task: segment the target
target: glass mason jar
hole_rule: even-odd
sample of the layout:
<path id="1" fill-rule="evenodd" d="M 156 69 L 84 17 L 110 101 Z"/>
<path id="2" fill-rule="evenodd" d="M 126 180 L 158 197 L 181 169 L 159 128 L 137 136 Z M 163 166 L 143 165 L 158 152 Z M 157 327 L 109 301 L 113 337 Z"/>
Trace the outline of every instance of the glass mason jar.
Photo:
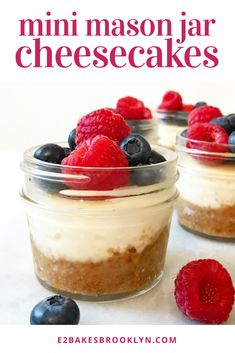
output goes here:
<path id="1" fill-rule="evenodd" d="M 183 111 L 176 111 L 174 112 L 162 110 L 158 110 L 156 115 L 156 119 L 158 123 L 158 134 L 159 138 L 158 143 L 164 146 L 174 149 L 176 140 L 177 133 L 182 131 L 187 128 L 187 123 L 188 113 Z"/>
<path id="2" fill-rule="evenodd" d="M 150 144 L 154 144 L 158 143 L 159 138 L 158 135 L 158 125 L 156 119 L 152 118 L 152 119 L 132 120 L 127 120 L 126 118 L 125 122 L 127 123 L 131 130 L 132 134 L 138 134 L 144 137 Z"/>
<path id="3" fill-rule="evenodd" d="M 178 165 L 180 176 L 178 183 L 178 188 L 180 195 L 176 205 L 179 223 L 190 232 L 215 238 L 227 238 L 231 240 L 235 240 L 235 153 L 227 152 L 210 152 L 212 143 L 208 142 L 203 142 L 206 150 L 200 150 L 200 146 L 202 142 L 189 139 L 178 134 L 177 138 L 176 147 L 179 158 Z M 219 145 L 219 151 L 229 151 L 229 145 Z"/>
<path id="4" fill-rule="evenodd" d="M 97 301 L 114 300 L 137 295 L 147 291 L 159 282 L 162 276 L 166 252 L 173 205 L 177 196 L 176 181 L 178 177 L 176 153 L 160 146 L 153 147 L 165 157 L 167 161 L 154 165 L 120 168 L 96 168 L 64 166 L 43 162 L 33 157 L 34 151 L 39 146 L 26 150 L 21 167 L 25 175 L 25 182 L 21 192 L 21 196 L 25 202 L 32 247 L 36 276 L 44 286 L 56 292 L 66 294 L 82 300 Z M 120 180 L 125 181 L 127 186 L 117 187 Z M 104 182 L 107 190 L 101 190 L 100 186 Z"/>

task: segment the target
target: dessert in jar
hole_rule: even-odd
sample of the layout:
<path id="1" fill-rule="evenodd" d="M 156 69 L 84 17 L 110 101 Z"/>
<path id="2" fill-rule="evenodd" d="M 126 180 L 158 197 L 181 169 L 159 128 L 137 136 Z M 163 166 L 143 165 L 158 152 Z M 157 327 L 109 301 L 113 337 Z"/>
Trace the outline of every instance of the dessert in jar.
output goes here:
<path id="1" fill-rule="evenodd" d="M 190 104 L 183 104 L 182 96 L 178 92 L 174 91 L 167 91 L 164 95 L 161 103 L 157 109 L 156 119 L 158 123 L 159 144 L 172 148 L 174 148 L 177 133 L 186 129 L 187 125 L 188 114 L 196 107 L 203 106 L 207 104 L 204 102 L 199 102 L 194 105 Z"/>
<path id="2" fill-rule="evenodd" d="M 130 128 L 133 134 L 139 134 L 143 136 L 148 142 L 154 144 L 158 143 L 158 130 L 157 121 L 153 117 L 151 110 L 144 105 L 143 101 L 136 98 L 129 96 L 125 96 L 127 97 L 120 98 L 117 102 L 116 106 L 113 111 L 123 116 L 123 117 Z"/>
<path id="3" fill-rule="evenodd" d="M 162 276 L 166 252 L 173 205 L 177 195 L 176 187 L 177 171 L 176 153 L 160 146 L 151 146 L 142 136 L 132 134 L 123 117 L 106 109 L 101 109 L 85 116 L 79 120 L 76 130 L 69 135 L 69 149 L 66 143 L 50 144 L 31 148 L 25 152 L 23 161 L 21 166 L 25 174 L 25 182 L 21 194 L 25 202 L 31 239 L 36 275 L 41 283 L 56 292 L 65 293 L 84 300 L 97 301 L 113 300 L 137 295 L 146 291 L 158 283 Z"/>
<path id="4" fill-rule="evenodd" d="M 178 134 L 177 139 L 176 147 L 179 157 L 179 163 L 178 163 L 180 175 L 178 186 L 180 197 L 176 206 L 180 224 L 192 232 L 216 238 L 226 238 L 231 240 L 235 240 L 235 115 L 222 116 L 221 111 L 215 107 L 208 106 L 194 109 L 189 116 L 189 126 L 187 130 Z"/>

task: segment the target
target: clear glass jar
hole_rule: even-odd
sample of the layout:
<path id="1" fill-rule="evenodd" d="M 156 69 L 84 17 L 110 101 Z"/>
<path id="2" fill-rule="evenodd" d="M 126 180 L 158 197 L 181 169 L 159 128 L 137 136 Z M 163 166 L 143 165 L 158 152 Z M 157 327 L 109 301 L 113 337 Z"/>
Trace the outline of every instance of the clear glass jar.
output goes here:
<path id="1" fill-rule="evenodd" d="M 161 279 L 163 272 L 173 205 L 177 196 L 176 181 L 178 177 L 176 153 L 160 146 L 153 147 L 159 152 L 164 155 L 167 161 L 155 165 L 120 168 L 93 168 L 62 166 L 43 162 L 32 157 L 37 146 L 26 151 L 21 167 L 25 174 L 25 182 L 21 192 L 21 196 L 25 202 L 32 247 L 36 276 L 42 284 L 56 292 L 63 293 L 82 300 L 97 301 L 115 300 L 138 295 L 148 290 L 157 284 Z M 119 179 L 129 181 L 126 186 L 110 190 L 100 190 L 99 183 L 105 181 L 107 187 L 111 189 Z M 87 185 L 95 185 L 89 189 Z"/>
<path id="2" fill-rule="evenodd" d="M 158 125 L 156 119 L 152 118 L 153 119 L 133 120 L 128 120 L 126 119 L 125 121 L 128 125 L 130 127 L 132 135 L 133 134 L 138 134 L 143 136 L 150 144 L 154 144 L 158 143 L 159 138 L 158 135 Z"/>
<path id="3" fill-rule="evenodd" d="M 158 143 L 164 146 L 174 149 L 176 140 L 177 133 L 182 131 L 187 128 L 187 121 L 188 113 L 183 111 L 178 111 L 172 112 L 170 111 L 158 110 L 156 115 L 156 119 L 158 123 L 158 134 L 159 138 Z"/>
<path id="4" fill-rule="evenodd" d="M 176 148 L 179 158 L 178 165 L 180 176 L 177 184 L 180 195 L 176 205 L 179 223 L 185 228 L 191 232 L 198 234 L 215 238 L 226 238 L 231 240 L 235 240 L 235 153 L 223 152 L 208 152 L 211 148 L 211 143 L 207 142 L 202 142 L 208 151 L 204 151 L 200 150 L 201 141 L 193 141 L 178 134 L 177 139 Z M 228 145 L 219 145 L 221 151 L 228 150 Z M 191 148 L 188 148 L 189 144 Z"/>

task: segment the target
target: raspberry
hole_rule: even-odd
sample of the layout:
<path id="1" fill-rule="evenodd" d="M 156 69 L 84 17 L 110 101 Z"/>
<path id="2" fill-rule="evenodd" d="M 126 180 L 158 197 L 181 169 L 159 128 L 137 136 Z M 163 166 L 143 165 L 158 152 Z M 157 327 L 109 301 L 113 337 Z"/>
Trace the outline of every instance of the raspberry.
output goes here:
<path id="1" fill-rule="evenodd" d="M 180 94 L 178 92 L 174 91 L 167 91 L 163 97 L 162 101 L 158 108 L 158 109 L 163 110 L 175 111 L 182 110 L 182 98 Z"/>
<path id="2" fill-rule="evenodd" d="M 210 122 L 213 118 L 221 117 L 223 115 L 219 108 L 211 106 L 203 106 L 196 108 L 191 111 L 188 117 L 188 125 L 190 126 L 196 123 L 206 123 Z"/>
<path id="3" fill-rule="evenodd" d="M 87 141 L 89 141 L 90 140 L 85 141 L 74 149 L 68 156 L 63 159 L 61 164 L 63 165 L 78 166 L 82 166 L 83 160 L 84 157 L 88 150 L 89 143 Z"/>
<path id="4" fill-rule="evenodd" d="M 215 124 L 209 123 L 196 123 L 188 128 L 187 133 L 187 138 L 194 141 L 187 141 L 187 147 L 201 150 L 210 152 L 214 152 L 223 153 L 228 152 L 228 136 L 225 130 L 220 126 Z"/>
<path id="5" fill-rule="evenodd" d="M 108 109 L 101 109 L 90 113 L 80 119 L 78 122 L 76 130 L 76 136 L 75 140 L 77 145 L 88 138 L 92 138 L 98 135 L 104 135 L 117 142 L 121 142 L 124 138 L 130 134 L 130 129 L 121 115 L 115 113 Z"/>
<path id="6" fill-rule="evenodd" d="M 217 261 L 213 259 L 200 259 L 188 263 L 180 270 L 175 280 L 175 292 L 174 292 L 176 303 L 182 313 L 191 319 L 210 324 L 219 324 L 227 320 L 232 309 L 234 301 L 234 294 L 235 292 L 231 278 L 227 270 Z"/>
<path id="7" fill-rule="evenodd" d="M 145 108 L 143 102 L 133 97 L 128 96 L 118 100 L 116 108 L 116 112 L 122 115 L 125 119 L 130 120 L 135 120 L 144 119 Z"/>
<path id="8" fill-rule="evenodd" d="M 151 119 L 152 117 L 152 113 L 150 109 L 146 107 L 144 109 L 144 113 L 143 118 L 146 119 Z"/>
<path id="9" fill-rule="evenodd" d="M 194 109 L 194 105 L 190 104 L 183 104 L 182 107 L 182 111 L 186 112 L 190 112 Z"/>
<path id="10" fill-rule="evenodd" d="M 62 172 L 70 174 L 81 175 L 81 179 L 65 180 L 68 186 L 77 189 L 84 190 L 82 189 L 97 190 L 111 190 L 128 184 L 129 174 L 127 170 L 115 170 L 115 167 L 128 167 L 128 162 L 125 155 L 117 144 L 106 136 L 100 135 L 83 142 L 72 151 L 70 155 L 62 160 L 62 165 L 80 167 L 82 168 L 62 168 Z M 111 168 L 114 167 L 114 169 L 101 170 L 103 168 Z M 83 168 L 81 167 L 91 167 L 91 169 Z M 101 168 L 97 170 L 96 168 Z"/>

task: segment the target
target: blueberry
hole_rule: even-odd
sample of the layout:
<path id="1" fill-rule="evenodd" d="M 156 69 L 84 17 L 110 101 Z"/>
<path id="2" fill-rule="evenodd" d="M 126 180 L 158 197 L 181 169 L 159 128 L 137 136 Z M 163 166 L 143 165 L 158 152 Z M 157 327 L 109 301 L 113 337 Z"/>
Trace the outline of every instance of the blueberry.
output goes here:
<path id="1" fill-rule="evenodd" d="M 206 106 L 208 104 L 206 102 L 200 101 L 198 102 L 193 106 L 196 108 L 203 106 Z"/>
<path id="2" fill-rule="evenodd" d="M 187 136 L 187 129 L 183 130 L 180 134 L 181 136 L 186 138 Z"/>
<path id="3" fill-rule="evenodd" d="M 157 152 L 153 150 L 152 150 L 149 158 L 147 162 L 147 164 L 156 164 L 161 163 L 165 161 L 166 161 L 165 157 L 160 154 Z"/>
<path id="4" fill-rule="evenodd" d="M 44 192 L 51 193 L 58 193 L 62 190 L 68 189 L 69 188 L 66 184 L 65 185 L 61 179 L 61 181 L 57 181 L 53 180 L 53 181 L 45 179 L 41 179 L 35 178 L 36 179 L 32 179 L 36 184 L 37 182 L 38 187 L 44 191 Z"/>
<path id="5" fill-rule="evenodd" d="M 144 186 L 150 185 L 155 183 L 155 175 L 154 171 L 151 171 L 150 168 L 145 168 L 147 169 L 133 171 L 132 178 L 132 183 L 133 185 Z"/>
<path id="6" fill-rule="evenodd" d="M 76 134 L 76 128 L 74 128 L 70 133 L 68 137 L 68 143 L 71 150 L 74 150 L 76 146 L 75 140 Z"/>
<path id="7" fill-rule="evenodd" d="M 225 116 L 229 121 L 231 126 L 232 126 L 234 132 L 235 130 L 235 114 L 230 114 Z"/>
<path id="8" fill-rule="evenodd" d="M 62 159 L 65 157 L 65 152 L 63 148 L 58 145 L 49 143 L 39 147 L 34 153 L 34 157 L 42 161 L 57 164 L 61 164 Z"/>
<path id="9" fill-rule="evenodd" d="M 158 183 L 164 180 L 164 168 L 157 169 L 157 170 L 153 167 L 147 166 L 147 167 L 133 171 L 132 176 L 132 183 L 133 185 L 144 186 L 151 185 L 157 183 Z"/>
<path id="10" fill-rule="evenodd" d="M 210 122 L 220 126 L 226 131 L 228 135 L 233 131 L 233 129 L 228 118 L 226 117 L 217 117 L 219 118 L 215 118 L 210 121 Z"/>
<path id="11" fill-rule="evenodd" d="M 234 153 L 235 153 L 235 131 L 234 131 L 229 135 L 229 139 L 228 142 L 230 146 L 229 147 L 230 151 Z"/>
<path id="12" fill-rule="evenodd" d="M 120 146 L 127 158 L 130 166 L 135 166 L 139 164 L 146 164 L 150 156 L 151 152 L 151 147 L 147 141 L 140 135 L 128 135 L 120 144 Z"/>
<path id="13" fill-rule="evenodd" d="M 134 185 L 144 186 L 153 184 L 162 181 L 164 178 L 164 167 L 162 168 L 147 167 L 143 168 L 140 168 L 133 171 L 132 177 L 132 181 Z M 151 152 L 150 156 L 146 164 L 150 166 L 151 165 L 161 163 L 165 161 L 166 161 L 165 157 L 155 151 L 151 151 Z"/>
<path id="14" fill-rule="evenodd" d="M 67 147 L 65 147 L 63 148 L 65 153 L 65 157 L 68 157 L 71 152 L 71 149 Z"/>
<path id="15" fill-rule="evenodd" d="M 79 323 L 80 316 L 80 312 L 76 302 L 69 298 L 64 297 L 60 295 L 55 295 L 44 299 L 35 306 L 32 311 L 30 317 L 30 324 L 33 325 L 75 325 Z"/>

